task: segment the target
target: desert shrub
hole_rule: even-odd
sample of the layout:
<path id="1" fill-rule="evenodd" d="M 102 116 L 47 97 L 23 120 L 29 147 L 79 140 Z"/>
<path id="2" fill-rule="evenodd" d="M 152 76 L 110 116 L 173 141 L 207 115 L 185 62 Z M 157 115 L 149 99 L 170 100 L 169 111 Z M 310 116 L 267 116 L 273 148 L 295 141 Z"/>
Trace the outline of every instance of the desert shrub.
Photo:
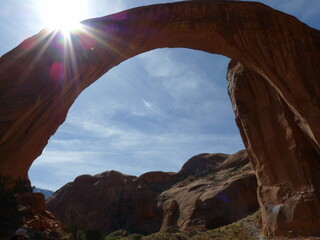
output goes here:
<path id="1" fill-rule="evenodd" d="M 178 227 L 176 226 L 171 226 L 173 227 L 169 227 L 166 231 L 168 233 L 178 233 L 179 231 Z"/>
<path id="2" fill-rule="evenodd" d="M 98 230 L 87 230 L 86 235 L 86 240 L 103 240 L 103 233 L 102 231 L 97 229 Z"/>
<path id="3" fill-rule="evenodd" d="M 157 233 L 155 233 L 142 238 L 142 240 L 185 240 L 190 239 L 190 238 L 192 235 L 192 233 L 185 233 L 181 232 L 177 233 L 159 232 Z"/>
<path id="4" fill-rule="evenodd" d="M 58 231 L 59 230 L 55 230 L 51 231 L 48 235 L 50 240 L 51 239 L 55 239 L 53 240 L 57 239 L 61 240 L 64 239 L 70 239 L 70 235 L 69 235 L 64 232 Z"/>
<path id="5" fill-rule="evenodd" d="M 124 229 L 120 229 L 120 230 L 115 231 L 106 236 L 104 240 L 119 240 L 129 236 L 129 235 L 128 231 Z"/>
<path id="6" fill-rule="evenodd" d="M 33 232 L 30 234 L 29 235 L 33 238 L 31 239 L 38 240 L 52 240 L 52 238 L 47 234 L 48 233 L 35 231 Z"/>
<path id="7" fill-rule="evenodd" d="M 136 234 L 132 234 L 128 236 L 123 238 L 122 240 L 142 240 L 143 236 L 144 235 L 138 234 L 134 233 Z"/>
<path id="8" fill-rule="evenodd" d="M 81 230 L 82 229 L 78 229 L 76 232 L 75 236 L 75 240 L 86 240 L 86 236 L 85 231 Z"/>

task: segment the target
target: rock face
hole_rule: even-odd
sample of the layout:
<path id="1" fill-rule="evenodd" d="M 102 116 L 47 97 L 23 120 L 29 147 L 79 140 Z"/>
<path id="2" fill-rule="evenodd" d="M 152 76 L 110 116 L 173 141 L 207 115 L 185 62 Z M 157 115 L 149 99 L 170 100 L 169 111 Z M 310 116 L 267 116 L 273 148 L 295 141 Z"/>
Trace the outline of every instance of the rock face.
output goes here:
<path id="1" fill-rule="evenodd" d="M 158 231 L 162 216 L 161 211 L 157 206 L 157 196 L 171 185 L 173 180 L 173 174 L 169 173 L 155 172 L 147 173 L 138 178 L 133 176 L 124 175 L 116 171 L 109 171 L 94 176 L 88 175 L 83 175 L 78 177 L 71 183 L 69 183 L 56 192 L 52 197 L 47 200 L 47 209 L 53 212 L 56 217 L 62 221 L 63 225 L 72 229 L 81 226 L 86 226 L 87 229 L 101 229 L 106 232 L 111 232 L 118 229 L 125 228 L 129 230 L 144 233 L 150 233 Z"/>
<path id="2" fill-rule="evenodd" d="M 320 84 L 319 80 L 320 50 L 320 34 L 318 30 L 312 29 L 291 16 L 284 14 L 259 3 L 203 0 L 154 5 L 133 9 L 101 18 L 91 19 L 83 22 L 87 31 L 73 34 L 71 44 L 64 44 L 62 33 L 43 31 L 21 43 L 18 47 L 1 57 L 0 62 L 0 155 L 0 175 L 11 176 L 15 178 L 25 177 L 31 164 L 41 153 L 50 137 L 64 121 L 69 108 L 82 91 L 109 70 L 123 61 L 138 54 L 157 48 L 166 47 L 185 47 L 227 56 L 240 62 L 250 74 L 250 80 L 255 76 L 265 83 L 268 90 L 273 89 L 280 101 L 272 101 L 272 115 L 265 110 L 264 117 L 259 112 L 261 105 L 265 103 L 258 94 L 258 88 L 241 88 L 241 91 L 230 91 L 240 96 L 241 101 L 235 100 L 238 122 L 252 162 L 257 173 L 259 184 L 260 204 L 263 210 L 264 233 L 281 235 L 291 231 L 305 235 L 319 233 L 315 226 L 319 224 L 319 183 L 317 175 L 319 169 L 320 137 Z M 263 130 L 265 124 L 274 133 L 281 132 L 281 136 Z M 261 101 L 256 102 L 249 98 L 254 96 Z M 247 109 L 254 113 L 249 117 Z M 277 119 L 273 116 L 287 115 Z M 300 227 L 300 222 L 305 222 L 304 227 Z M 258 117 L 257 122 L 252 119 Z M 74 49 L 68 49 L 72 45 Z"/>
<path id="3" fill-rule="evenodd" d="M 199 172 L 210 170 L 216 165 L 226 160 L 229 156 L 228 154 L 212 154 L 205 153 L 194 156 L 190 159 L 183 165 L 181 169 L 177 174 L 178 177 L 185 177 L 196 174 L 196 171 Z"/>
<path id="4" fill-rule="evenodd" d="M 233 155 L 223 154 L 202 154 L 190 159 L 186 164 L 196 166 L 202 161 L 208 165 L 200 164 L 200 168 L 194 168 L 191 174 L 182 176 L 185 180 L 181 181 L 181 172 L 185 172 L 185 167 L 178 173 L 152 172 L 146 173 L 138 177 L 124 175 L 115 171 L 109 171 L 94 176 L 86 175 L 79 176 L 72 183 L 68 183 L 47 200 L 47 208 L 68 228 L 84 226 L 88 229 L 100 229 L 106 232 L 110 232 L 124 228 L 132 232 L 151 233 L 173 229 L 185 231 L 198 231 L 215 228 L 235 221 L 257 210 L 258 204 L 256 191 L 257 185 L 256 178 L 245 151 Z M 211 161 L 206 161 L 210 155 Z M 224 160 L 220 161 L 223 155 Z M 175 184 L 180 178 L 180 182 Z"/>
<path id="5" fill-rule="evenodd" d="M 64 230 L 61 225 L 61 224 L 49 211 L 45 210 L 45 201 L 43 193 L 35 193 L 29 192 L 31 193 L 26 193 L 16 196 L 19 203 L 19 212 L 24 216 L 22 226 L 27 229 L 31 229 L 35 231 L 39 231 L 47 233 L 54 231 L 64 232 Z"/>
<path id="6" fill-rule="evenodd" d="M 229 66 L 228 76 L 229 82 L 229 91 L 236 116 L 236 121 L 256 172 L 260 184 L 258 188 L 259 200 L 261 206 L 264 232 L 270 234 L 294 231 L 294 234 L 302 234 L 306 232 L 317 233 L 320 225 L 320 203 L 319 199 L 320 193 L 320 164 L 318 154 L 302 131 L 299 127 L 299 121 L 295 116 L 279 94 L 267 84 L 265 79 L 236 61 L 232 61 Z M 263 137 L 263 142 L 255 140 Z M 293 175 L 299 171 L 301 175 Z"/>
<path id="7" fill-rule="evenodd" d="M 245 151 L 241 151 L 233 155 L 221 154 L 206 154 L 198 155 L 190 159 L 176 176 L 180 176 L 181 172 L 185 172 L 185 167 L 193 162 L 196 166 L 201 160 L 208 163 L 204 171 L 195 168 L 196 175 L 191 175 L 183 181 L 173 186 L 169 189 L 163 192 L 158 198 L 158 205 L 163 211 L 163 218 L 161 227 L 161 231 L 166 231 L 172 229 L 177 229 L 181 231 L 201 231 L 216 228 L 231 223 L 240 219 L 257 210 L 258 206 L 256 190 L 257 182 L 252 168 Z M 210 155 L 211 161 L 207 161 Z M 207 176 L 198 177 L 204 174 Z"/>

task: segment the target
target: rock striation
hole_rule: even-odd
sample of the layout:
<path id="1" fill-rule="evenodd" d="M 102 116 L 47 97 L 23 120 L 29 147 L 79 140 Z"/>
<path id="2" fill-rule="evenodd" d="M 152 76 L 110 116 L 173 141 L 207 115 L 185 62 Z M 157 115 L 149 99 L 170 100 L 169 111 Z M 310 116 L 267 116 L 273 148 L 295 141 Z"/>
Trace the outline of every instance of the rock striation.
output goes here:
<path id="1" fill-rule="evenodd" d="M 299 121 L 278 93 L 259 75 L 236 61 L 232 61 L 229 66 L 228 74 L 229 84 L 229 91 L 236 116 L 236 120 L 249 155 L 256 172 L 259 183 L 258 192 L 262 215 L 264 232 L 270 235 L 276 233 L 280 234 L 291 232 L 291 234 L 300 235 L 306 232 L 317 233 L 320 225 L 320 203 L 319 198 L 320 194 L 320 168 L 319 155 L 310 142 L 299 127 Z M 263 142 L 255 140 L 263 137 Z M 297 171 L 301 175 L 294 175 Z"/>
<path id="2" fill-rule="evenodd" d="M 88 229 L 100 229 L 107 233 L 120 229 L 127 229 L 128 231 L 148 234 L 160 231 L 178 230 L 183 231 L 201 231 L 214 228 L 231 223 L 248 215 L 259 209 L 256 192 L 257 184 L 256 179 L 245 150 L 233 155 L 223 154 L 202 154 L 190 159 L 186 164 L 196 166 L 202 160 L 207 165 L 201 164 L 199 169 L 195 167 L 190 175 L 182 174 L 186 172 L 183 167 L 179 173 L 149 172 L 138 177 L 130 176 L 114 171 L 105 172 L 94 176 L 88 175 L 79 176 L 72 182 L 67 184 L 57 191 L 52 197 L 47 200 L 47 209 L 53 213 L 64 225 L 70 229 L 82 226 Z M 212 161 L 206 160 L 209 155 Z M 224 160 L 220 161 L 223 155 Z"/>
<path id="3" fill-rule="evenodd" d="M 238 124 L 258 178 L 260 204 L 263 211 L 264 233 L 281 235 L 294 232 L 301 235 L 319 234 L 319 206 L 320 194 L 318 177 L 320 145 L 320 84 L 319 80 L 320 50 L 320 32 L 307 26 L 293 17 L 275 10 L 263 4 L 252 2 L 217 1 L 203 0 L 154 5 L 137 8 L 104 17 L 83 21 L 86 31 L 72 33 L 72 43 L 66 44 L 62 32 L 51 32 L 44 30 L 24 41 L 17 47 L 0 58 L 0 155 L 0 175 L 25 178 L 32 162 L 40 155 L 48 140 L 63 122 L 71 105 L 82 91 L 109 70 L 128 58 L 156 48 L 167 47 L 185 47 L 227 56 L 237 61 L 246 69 L 248 82 L 255 78 L 266 84 L 266 89 L 274 91 L 270 107 L 270 112 L 261 110 L 268 99 L 259 95 L 260 91 L 253 85 L 249 88 L 241 88 L 235 85 L 235 91 L 230 91 L 231 95 L 238 94 L 240 97 L 234 101 Z M 302 222 L 306 223 L 300 228 Z"/>

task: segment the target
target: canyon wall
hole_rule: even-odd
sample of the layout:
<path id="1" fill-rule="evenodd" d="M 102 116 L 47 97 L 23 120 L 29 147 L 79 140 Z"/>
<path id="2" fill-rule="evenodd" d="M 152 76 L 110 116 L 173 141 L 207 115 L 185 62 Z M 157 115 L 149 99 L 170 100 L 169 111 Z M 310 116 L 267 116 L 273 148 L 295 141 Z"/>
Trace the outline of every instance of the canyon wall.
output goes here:
<path id="1" fill-rule="evenodd" d="M 298 234 L 311 234 L 320 232 L 313 227 L 319 223 L 319 188 L 317 174 L 319 162 L 320 116 L 319 99 L 320 93 L 320 34 L 318 30 L 310 28 L 293 17 L 277 11 L 260 3 L 248 2 L 218 1 L 203 0 L 154 5 L 129 10 L 104 17 L 83 21 L 85 31 L 73 32 L 69 44 L 61 32 L 51 32 L 44 30 L 26 40 L 0 58 L 0 155 L 0 175 L 7 175 L 16 178 L 25 177 L 33 161 L 40 155 L 48 140 L 65 120 L 68 110 L 81 92 L 109 70 L 128 58 L 156 48 L 167 47 L 184 47 L 224 55 L 241 63 L 248 71 L 263 80 L 268 89 L 272 89 L 280 100 L 270 105 L 277 116 L 283 114 L 282 121 L 266 114 L 264 119 L 254 113 L 259 111 L 260 106 L 250 99 L 249 89 L 243 89 L 239 95 L 248 96 L 243 103 L 235 99 L 235 106 L 250 106 L 253 118 L 258 117 L 257 121 L 241 120 L 242 112 L 238 112 L 237 119 L 252 162 L 255 166 L 259 183 L 260 204 L 263 210 L 264 233 L 269 234 L 283 234 L 294 231 Z M 282 137 L 285 141 L 283 149 L 271 142 L 279 142 Z M 306 218 L 312 226 L 297 227 Z M 265 125 L 272 125 L 271 132 L 260 129 Z M 279 196 L 288 195 L 284 200 Z M 281 135 L 271 133 L 279 131 Z M 297 209 L 290 212 L 285 209 Z M 278 187 L 279 193 L 274 192 Z"/>
<path id="2" fill-rule="evenodd" d="M 320 165 L 319 156 L 309 140 L 298 126 L 299 122 L 282 98 L 266 81 L 262 76 L 235 61 L 231 61 L 228 72 L 229 92 L 236 117 L 237 124 L 259 181 L 258 194 L 262 215 L 264 232 L 270 235 L 275 233 L 280 234 L 290 233 L 294 235 L 304 234 L 305 232 L 318 233 L 320 224 L 320 174 Z"/>

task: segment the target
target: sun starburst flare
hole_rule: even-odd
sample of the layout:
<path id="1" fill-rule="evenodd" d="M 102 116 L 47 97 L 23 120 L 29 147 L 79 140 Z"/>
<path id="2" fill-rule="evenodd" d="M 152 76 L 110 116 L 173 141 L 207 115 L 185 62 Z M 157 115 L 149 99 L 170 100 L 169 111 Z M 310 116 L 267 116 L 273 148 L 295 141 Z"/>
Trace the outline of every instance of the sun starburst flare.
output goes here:
<path id="1" fill-rule="evenodd" d="M 41 0 L 38 5 L 38 9 L 42 17 L 44 24 L 45 28 L 62 31 L 63 33 L 68 34 L 70 31 L 79 29 L 81 26 L 80 21 L 88 17 L 86 2 L 79 0 Z"/>

